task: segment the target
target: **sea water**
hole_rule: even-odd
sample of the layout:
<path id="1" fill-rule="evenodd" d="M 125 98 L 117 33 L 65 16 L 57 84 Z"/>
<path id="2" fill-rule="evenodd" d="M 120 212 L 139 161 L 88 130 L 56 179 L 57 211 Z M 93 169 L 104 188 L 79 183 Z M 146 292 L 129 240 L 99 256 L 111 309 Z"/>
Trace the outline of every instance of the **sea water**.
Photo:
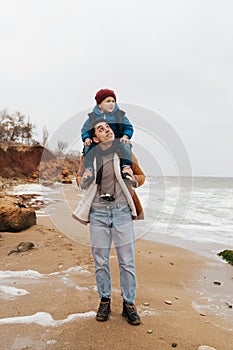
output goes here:
<path id="1" fill-rule="evenodd" d="M 145 220 L 135 222 L 136 239 L 140 238 L 159 242 L 168 243 L 195 250 L 209 251 L 211 246 L 212 250 L 225 249 L 232 249 L 233 245 L 233 178 L 207 177 L 164 177 L 148 176 L 144 184 L 136 190 L 145 212 Z M 40 185 L 30 184 L 16 186 L 11 193 L 17 194 L 28 193 L 32 193 L 40 195 L 48 205 L 43 211 L 37 212 L 37 216 L 42 215 L 49 215 L 54 224 L 65 234 L 74 239 L 72 232 L 77 232 L 77 222 L 71 219 L 72 211 L 75 205 L 84 193 L 78 191 L 75 181 L 70 185 L 64 185 L 57 183 L 52 188 Z M 75 192 L 76 198 L 71 199 L 71 192 Z M 64 214 L 61 219 L 61 206 Z M 74 203 L 71 204 L 72 199 Z"/>
<path id="2" fill-rule="evenodd" d="M 208 314 L 211 310 L 214 314 L 222 316 L 222 318 L 232 322 L 232 267 L 219 257 L 218 253 L 225 249 L 233 249 L 233 178 L 196 177 L 192 178 L 179 177 L 148 177 L 144 186 L 140 187 L 137 192 L 142 201 L 145 212 L 145 221 L 136 221 L 135 226 L 137 236 L 149 240 L 174 245 L 180 247 L 186 248 L 211 259 L 201 272 L 196 285 L 197 298 L 192 304 L 196 311 Z M 218 281 L 220 286 L 214 285 L 214 281 Z"/>
<path id="3" fill-rule="evenodd" d="M 145 220 L 143 225 L 138 221 L 135 226 L 138 235 L 145 239 L 156 241 L 162 241 L 191 248 L 202 247 L 204 251 L 210 246 L 218 248 L 232 249 L 233 245 L 233 178 L 199 177 L 190 178 L 186 177 L 148 177 L 145 184 L 136 190 L 141 200 L 145 211 Z"/>

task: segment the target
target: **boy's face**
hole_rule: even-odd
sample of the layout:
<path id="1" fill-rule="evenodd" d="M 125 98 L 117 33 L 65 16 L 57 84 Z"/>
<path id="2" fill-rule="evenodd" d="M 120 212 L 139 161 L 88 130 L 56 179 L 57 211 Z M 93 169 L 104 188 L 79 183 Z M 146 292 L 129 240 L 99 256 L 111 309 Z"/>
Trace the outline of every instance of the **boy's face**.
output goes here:
<path id="1" fill-rule="evenodd" d="M 95 137 L 94 135 L 93 140 L 95 143 L 99 143 L 110 142 L 112 143 L 115 138 L 114 132 L 112 130 L 108 123 L 104 122 L 100 122 L 95 125 Z"/>
<path id="2" fill-rule="evenodd" d="M 110 96 L 108 97 L 107 97 L 98 105 L 100 110 L 102 110 L 100 111 L 106 113 L 110 113 L 114 110 L 115 106 L 115 102 L 116 103 L 114 98 Z"/>

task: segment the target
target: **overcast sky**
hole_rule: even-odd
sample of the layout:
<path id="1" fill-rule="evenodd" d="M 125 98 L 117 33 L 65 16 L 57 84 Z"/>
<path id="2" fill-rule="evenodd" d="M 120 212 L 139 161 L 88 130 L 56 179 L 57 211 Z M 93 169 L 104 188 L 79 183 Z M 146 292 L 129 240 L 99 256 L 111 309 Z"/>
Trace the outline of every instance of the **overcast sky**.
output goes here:
<path id="1" fill-rule="evenodd" d="M 119 105 L 124 104 L 136 105 L 155 112 L 170 126 L 182 141 L 191 161 L 192 171 L 195 176 L 233 176 L 232 154 L 233 150 L 233 25 L 233 0 L 120 0 L 116 1 L 96 0 L 0 0 L 1 61 L 0 68 L 0 109 L 7 108 L 11 111 L 18 111 L 30 116 L 39 136 L 43 127 L 47 126 L 50 136 L 70 118 L 77 114 L 83 123 L 87 116 L 79 113 L 94 106 L 94 96 L 97 90 L 104 87 L 112 88 L 116 93 Z M 154 123 L 153 116 L 141 121 L 141 126 L 154 132 L 158 124 Z M 135 143 L 140 142 L 143 146 L 142 133 L 135 134 Z M 134 115 L 129 115 L 131 121 L 134 125 Z M 152 155 L 159 151 L 155 148 L 151 150 Z M 77 137 L 81 133 L 77 127 Z"/>

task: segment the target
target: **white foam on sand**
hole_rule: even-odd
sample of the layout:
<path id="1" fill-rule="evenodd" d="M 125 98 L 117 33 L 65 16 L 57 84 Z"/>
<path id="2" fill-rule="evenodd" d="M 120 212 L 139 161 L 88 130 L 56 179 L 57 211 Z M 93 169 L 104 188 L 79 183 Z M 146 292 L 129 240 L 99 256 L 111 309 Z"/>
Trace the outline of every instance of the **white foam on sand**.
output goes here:
<path id="1" fill-rule="evenodd" d="M 68 269 L 63 271 L 63 273 L 70 274 L 75 274 L 77 273 L 85 275 L 90 275 L 91 273 L 92 272 L 88 271 L 88 267 L 86 265 L 84 266 L 80 266 L 72 267 Z"/>
<path id="2" fill-rule="evenodd" d="M 55 272 L 48 274 L 42 274 L 37 271 L 32 270 L 18 271 L 14 271 L 8 270 L 4 271 L 0 271 L 0 280 L 2 284 L 0 286 L 0 299 L 12 300 L 19 296 L 30 294 L 27 290 L 23 289 L 19 289 L 12 287 L 13 281 L 23 281 L 24 285 L 26 283 L 30 286 L 34 281 L 38 281 L 36 283 L 44 281 L 49 278 L 55 276 L 55 280 L 56 279 L 63 282 L 63 288 L 65 284 L 73 286 L 77 290 L 81 292 L 91 289 L 88 287 L 76 285 L 73 281 L 70 285 L 70 276 L 81 275 L 89 275 L 92 273 L 87 270 L 87 266 L 75 266 L 77 267 L 72 267 L 66 270 Z"/>
<path id="3" fill-rule="evenodd" d="M 6 270 L 4 271 L 0 271 L 0 279 L 18 278 L 35 279 L 41 278 L 45 276 L 46 275 L 41 274 L 38 272 L 33 270 L 17 271 Z"/>
<path id="4" fill-rule="evenodd" d="M 0 285 L 0 296 L 6 297 L 11 296 L 19 296 L 28 294 L 30 293 L 23 289 L 20 289 L 13 287 L 6 286 Z"/>
<path id="5" fill-rule="evenodd" d="M 0 324 L 36 324 L 47 327 L 56 327 L 61 325 L 72 321 L 79 318 L 87 318 L 92 317 L 96 315 L 96 312 L 92 311 L 89 311 L 89 312 L 73 314 L 69 315 L 66 319 L 60 320 L 54 320 L 50 314 L 45 312 L 37 312 L 36 314 L 28 316 L 13 317 L 0 319 Z"/>
<path id="6" fill-rule="evenodd" d="M 82 287 L 77 285 L 76 287 L 75 285 L 75 289 L 79 291 L 86 291 L 90 289 L 87 287 Z"/>
<path id="7" fill-rule="evenodd" d="M 42 195 L 48 192 L 54 192 L 54 190 L 48 187 L 38 184 L 20 184 L 22 185 L 18 185 L 12 188 L 12 191 L 9 191 L 8 194 L 15 195 L 31 194 L 38 195 Z"/>
<path id="8" fill-rule="evenodd" d="M 66 270 L 58 272 L 54 272 L 49 274 L 42 274 L 37 271 L 33 270 L 17 271 L 6 270 L 4 271 L 0 271 L 0 280 L 4 279 L 15 278 L 34 279 L 39 279 L 51 276 L 63 274 L 67 275 L 74 274 L 84 274 L 88 275 L 92 274 L 88 271 L 86 266 L 75 266 L 77 267 L 72 267 Z"/>
<path id="9" fill-rule="evenodd" d="M 37 197 L 31 200 L 31 206 L 33 209 L 33 203 L 34 205 L 37 201 L 38 196 L 40 196 L 40 199 L 43 203 L 46 206 L 54 202 L 54 199 L 50 197 L 54 195 L 61 193 L 55 188 L 51 188 L 47 186 L 44 186 L 40 184 L 23 184 L 15 186 L 11 190 L 6 193 L 9 195 L 17 196 L 26 195 L 32 195 Z M 42 208 L 38 210 L 36 210 L 36 214 L 38 217 L 41 216 L 48 216 L 47 212 L 43 209 Z M 35 205 L 38 206 L 38 204 Z"/>

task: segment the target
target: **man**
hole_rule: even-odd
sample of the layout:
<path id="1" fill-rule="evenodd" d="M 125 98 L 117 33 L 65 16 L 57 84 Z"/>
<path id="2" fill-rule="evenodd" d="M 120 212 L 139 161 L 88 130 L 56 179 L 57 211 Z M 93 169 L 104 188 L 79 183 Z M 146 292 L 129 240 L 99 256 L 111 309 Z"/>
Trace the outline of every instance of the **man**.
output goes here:
<path id="1" fill-rule="evenodd" d="M 90 236 L 92 249 L 95 265 L 95 272 L 98 291 L 100 298 L 100 302 L 96 317 L 96 321 L 107 321 L 111 310 L 110 306 L 111 298 L 111 280 L 109 264 L 109 259 L 112 239 L 116 249 L 119 264 L 121 288 L 121 292 L 123 299 L 123 309 L 122 314 L 131 325 L 139 325 L 141 322 L 134 303 L 136 292 L 136 279 L 134 255 L 134 238 L 133 219 L 143 219 L 143 211 L 139 200 L 131 184 L 133 184 L 138 187 L 144 183 L 145 177 L 134 156 L 132 160 L 132 167 L 130 175 L 133 181 L 123 179 L 121 175 L 120 159 L 118 153 L 118 140 L 116 140 L 113 132 L 108 123 L 103 119 L 94 121 L 91 132 L 92 140 L 97 144 L 94 148 L 94 166 L 95 178 L 87 189 L 83 198 L 72 216 L 84 224 L 90 223 Z M 80 167 L 77 179 L 77 183 L 82 187 L 87 187 L 82 177 L 84 170 L 83 163 Z"/>

